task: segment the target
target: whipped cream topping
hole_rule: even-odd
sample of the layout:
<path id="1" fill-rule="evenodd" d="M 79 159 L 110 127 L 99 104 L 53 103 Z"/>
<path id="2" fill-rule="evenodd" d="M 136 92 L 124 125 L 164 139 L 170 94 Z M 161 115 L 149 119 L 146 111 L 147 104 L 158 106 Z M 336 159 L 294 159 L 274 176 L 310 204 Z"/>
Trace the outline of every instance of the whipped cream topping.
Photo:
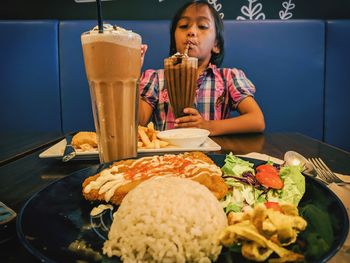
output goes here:
<path id="1" fill-rule="evenodd" d="M 221 176 L 222 173 L 220 168 L 216 165 L 207 163 L 205 161 L 188 156 L 184 154 L 173 155 L 172 153 L 167 155 L 146 157 L 140 158 L 131 163 L 131 165 L 120 164 L 116 163 L 101 172 L 99 177 L 95 181 L 91 181 L 84 189 L 84 193 L 88 193 L 92 190 L 98 190 L 98 193 L 104 195 L 105 202 L 108 202 L 112 197 L 116 189 L 121 186 L 136 180 L 150 178 L 156 176 L 175 176 L 183 178 L 194 178 L 202 175 L 217 176 Z"/>
<path id="2" fill-rule="evenodd" d="M 117 43 L 118 44 L 128 46 L 135 48 L 140 48 L 142 41 L 141 36 L 133 31 L 124 29 L 124 28 L 109 24 L 103 24 L 103 33 L 99 32 L 98 26 L 95 26 L 92 30 L 82 33 L 81 38 L 82 44 L 87 44 L 93 42 L 101 41 Z"/>
<path id="3" fill-rule="evenodd" d="M 188 58 L 189 57 L 188 54 L 178 52 L 176 53 L 175 54 L 170 57 L 172 58 Z"/>
<path id="4" fill-rule="evenodd" d="M 107 24 L 103 24 L 103 33 L 111 34 L 116 33 L 133 33 L 133 31 L 124 29 L 124 28 L 116 26 L 116 25 Z M 84 33 L 85 34 L 102 34 L 98 32 L 100 31 L 99 30 L 98 26 L 96 26 L 91 30 Z"/>
<path id="5" fill-rule="evenodd" d="M 171 61 L 173 65 L 181 64 L 184 59 L 184 61 L 197 60 L 197 58 L 195 57 L 191 57 L 187 55 L 189 54 L 185 53 L 182 53 L 178 52 L 166 59 L 165 60 Z"/>

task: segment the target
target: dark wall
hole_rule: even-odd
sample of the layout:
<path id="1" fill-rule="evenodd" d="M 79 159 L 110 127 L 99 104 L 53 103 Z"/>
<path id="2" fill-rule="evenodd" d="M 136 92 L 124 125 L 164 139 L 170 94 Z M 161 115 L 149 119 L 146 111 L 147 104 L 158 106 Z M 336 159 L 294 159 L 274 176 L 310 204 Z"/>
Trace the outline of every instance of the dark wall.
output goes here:
<path id="1" fill-rule="evenodd" d="M 225 19 L 236 19 L 240 16 L 247 19 L 343 19 L 350 18 L 350 0 L 208 0 Z M 1 0 L 0 9 L 0 19 L 58 19 L 62 20 L 69 19 L 94 19 L 96 16 L 96 3 L 77 3 L 73 0 Z M 187 0 L 114 0 L 110 2 L 102 2 L 103 6 L 103 15 L 105 19 L 170 19 L 173 15 L 176 9 L 180 7 Z M 245 10 L 246 15 L 249 11 L 256 10 L 250 18 L 241 12 Z"/>

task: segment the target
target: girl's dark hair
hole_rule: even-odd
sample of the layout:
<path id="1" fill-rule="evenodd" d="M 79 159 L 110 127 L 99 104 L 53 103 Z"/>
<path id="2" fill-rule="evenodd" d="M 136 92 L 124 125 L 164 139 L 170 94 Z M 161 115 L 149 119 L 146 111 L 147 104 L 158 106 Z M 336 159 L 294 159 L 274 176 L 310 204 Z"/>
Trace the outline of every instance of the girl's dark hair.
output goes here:
<path id="1" fill-rule="evenodd" d="M 217 44 L 220 51 L 218 54 L 212 53 L 211 57 L 210 62 L 219 68 L 224 58 L 224 41 L 223 34 L 224 28 L 223 23 L 220 17 L 218 12 L 215 10 L 213 6 L 206 1 L 198 0 L 194 0 L 196 1 L 191 1 L 187 3 L 179 9 L 173 18 L 171 23 L 170 32 L 170 49 L 169 54 L 170 56 L 176 53 L 175 31 L 177 26 L 177 24 L 181 17 L 183 13 L 189 6 L 194 5 L 207 5 L 214 19 L 215 24 L 216 38 Z"/>

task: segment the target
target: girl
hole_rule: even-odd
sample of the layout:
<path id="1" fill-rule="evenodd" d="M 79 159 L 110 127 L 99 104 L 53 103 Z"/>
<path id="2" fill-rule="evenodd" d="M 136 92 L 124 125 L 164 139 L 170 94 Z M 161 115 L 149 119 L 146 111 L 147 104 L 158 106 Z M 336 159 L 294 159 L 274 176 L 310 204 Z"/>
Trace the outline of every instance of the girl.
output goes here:
<path id="1" fill-rule="evenodd" d="M 234 133 L 261 132 L 265 129 L 265 125 L 263 113 L 254 98 L 255 88 L 242 71 L 235 68 L 220 68 L 224 55 L 223 23 L 216 10 L 206 1 L 191 1 L 180 8 L 173 18 L 171 26 L 171 33 L 170 56 L 177 52 L 184 53 L 187 44 L 190 44 L 188 52 L 189 56 L 198 58 L 198 77 L 195 103 L 194 108 L 184 108 L 186 116 L 175 119 L 174 114 L 170 105 L 164 77 L 164 70 L 145 70 L 140 79 L 140 90 L 139 119 L 140 125 L 146 125 L 150 120 L 154 122 L 156 129 L 162 130 L 174 128 L 195 127 L 209 130 L 211 136 Z M 239 111 L 239 116 L 231 118 L 231 110 Z M 142 49 L 143 56 L 147 49 L 146 45 Z"/>

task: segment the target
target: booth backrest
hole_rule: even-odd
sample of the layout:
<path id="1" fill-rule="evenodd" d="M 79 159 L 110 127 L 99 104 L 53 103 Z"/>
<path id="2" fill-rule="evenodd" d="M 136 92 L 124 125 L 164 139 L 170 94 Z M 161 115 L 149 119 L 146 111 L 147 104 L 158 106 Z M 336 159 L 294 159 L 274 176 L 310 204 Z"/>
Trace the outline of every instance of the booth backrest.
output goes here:
<path id="1" fill-rule="evenodd" d="M 61 131 L 61 112 L 59 82 L 58 39 L 58 21 L 0 21 L 0 113 L 0 123 L 2 131 L 20 131 L 24 130 L 31 131 L 41 130 L 48 131 Z"/>
<path id="2" fill-rule="evenodd" d="M 222 66 L 241 68 L 257 88 L 256 97 L 265 115 L 267 132 L 285 131 L 290 132 L 299 132 L 324 141 L 350 151 L 350 123 L 348 115 L 349 107 L 346 100 L 350 94 L 349 82 L 350 56 L 350 21 L 294 20 L 282 21 L 278 20 L 234 21 L 225 20 L 225 58 Z M 73 21 L 0 21 L 0 34 L 12 36 L 0 40 L 0 54 L 1 112 L 0 119 L 1 127 L 8 131 L 19 129 L 58 130 L 64 133 L 72 131 L 94 129 L 89 90 L 84 67 L 80 37 L 81 33 L 92 28 L 97 22 L 86 20 Z M 163 59 L 168 56 L 170 23 L 167 19 L 157 21 L 106 21 L 139 33 L 149 47 L 143 69 L 163 67 Z"/>
<path id="3" fill-rule="evenodd" d="M 269 21 L 229 21 L 225 23 L 225 37 L 226 53 L 224 63 L 224 67 L 240 67 L 256 87 L 256 99 L 264 112 L 266 124 L 266 131 L 296 131 L 318 139 L 322 139 L 323 131 L 323 98 L 324 76 L 324 21 L 296 20 L 284 21 L 273 20 Z"/>
<path id="4" fill-rule="evenodd" d="M 326 66 L 325 99 L 325 121 L 324 140 L 328 143 L 350 151 L 350 105 L 349 101 L 350 97 L 350 20 L 333 20 L 326 23 L 327 32 L 326 45 L 327 49 L 326 56 Z"/>

